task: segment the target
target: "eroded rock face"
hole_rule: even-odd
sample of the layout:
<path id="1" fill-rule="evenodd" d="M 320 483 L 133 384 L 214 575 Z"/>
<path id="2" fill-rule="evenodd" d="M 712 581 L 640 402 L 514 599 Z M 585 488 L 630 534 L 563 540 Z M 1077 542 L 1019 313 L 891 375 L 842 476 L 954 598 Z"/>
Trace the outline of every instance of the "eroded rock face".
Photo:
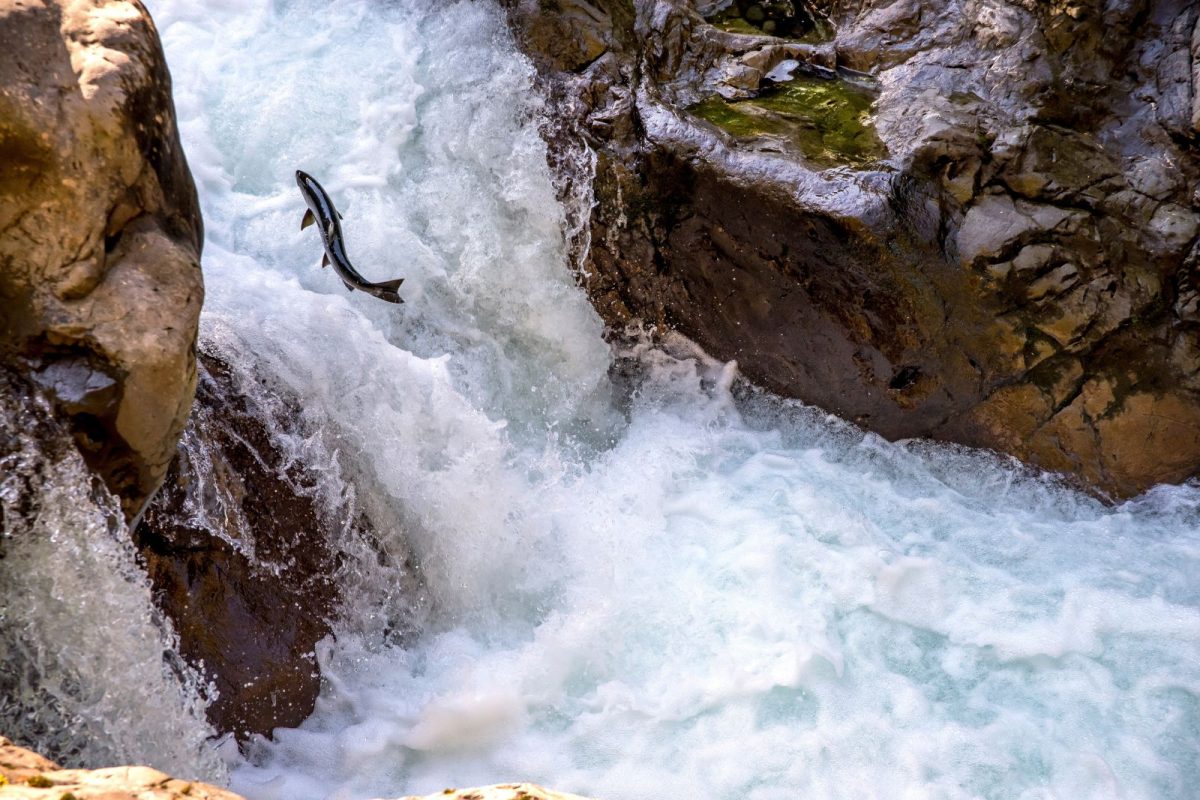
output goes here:
<path id="1" fill-rule="evenodd" d="M 190 408 L 195 384 L 194 346 L 203 291 L 199 262 L 202 231 L 195 191 L 178 139 L 167 71 L 154 26 L 141 3 L 124 0 L 0 0 L 0 203 L 0 358 L 17 365 L 55 399 L 58 410 L 70 419 L 77 443 L 91 467 L 100 473 L 132 519 L 164 476 Z"/>
<path id="2" fill-rule="evenodd" d="M 826 408 L 892 438 L 927 436 L 995 449 L 1070 475 L 1110 496 L 1131 496 L 1156 483 L 1184 481 L 1200 468 L 1200 163 L 1196 61 L 1200 8 L 1186 0 L 1034 2 L 1030 0 L 821 0 L 808 8 L 833 28 L 830 41 L 797 40 L 721 29 L 705 21 L 729 4 L 672 0 L 558 0 L 556 16 L 587 27 L 570 37 L 555 36 L 545 6 L 517 0 L 509 11 L 519 40 L 538 64 L 559 114 L 546 133 L 560 155 L 585 142 L 595 151 L 594 199 L 582 279 L 601 313 L 613 325 L 635 318 L 678 329 L 761 385 Z M 703 120 L 688 110 L 726 101 L 731 113 L 755 110 L 737 101 L 766 95 L 780 71 L 865 85 L 879 96 L 868 121 L 884 152 L 874 163 L 803 151 L 766 124 L 758 134 L 709 112 Z"/>
<path id="3" fill-rule="evenodd" d="M 303 437 L 294 399 L 276 392 L 247 392 L 247 374 L 237 374 L 217 356 L 202 354 L 196 404 L 162 491 L 149 505 L 134 535 L 160 605 L 176 625 L 182 655 L 205 672 L 219 692 L 208 710 L 211 723 L 221 732 L 269 735 L 276 726 L 296 726 L 311 713 L 320 688 L 314 646 L 328 634 L 340 599 L 336 577 L 342 559 L 334 544 L 348 535 L 344 528 L 365 528 L 348 499 L 327 497 L 312 467 L 279 449 L 278 437 Z"/>

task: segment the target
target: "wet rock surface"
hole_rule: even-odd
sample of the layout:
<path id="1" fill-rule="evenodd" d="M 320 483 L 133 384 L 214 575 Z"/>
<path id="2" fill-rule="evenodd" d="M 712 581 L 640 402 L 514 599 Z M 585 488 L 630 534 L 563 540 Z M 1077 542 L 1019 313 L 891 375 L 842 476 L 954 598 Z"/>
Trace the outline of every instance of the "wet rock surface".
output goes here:
<path id="1" fill-rule="evenodd" d="M 17 366 L 46 392 L 69 421 L 83 456 L 120 498 L 127 518 L 133 518 L 164 476 L 191 404 L 195 378 L 194 345 L 203 291 L 198 261 L 202 235 L 196 195 L 177 136 L 169 77 L 153 23 L 140 3 L 109 0 L 71 2 L 2 0 L 0 8 L 0 174 L 0 359 Z"/>
<path id="2" fill-rule="evenodd" d="M 1185 0 L 1026 2 L 1022 0 L 825 0 L 803 7 L 812 19 L 829 22 L 831 38 L 787 37 L 712 25 L 723 14 L 749 19 L 748 7 L 663 0 L 560 0 L 555 6 L 512 0 L 509 14 L 518 40 L 535 61 L 558 114 L 546 130 L 567 191 L 591 178 L 572 166 L 586 161 L 581 142 L 594 152 L 593 210 L 578 249 L 587 249 L 580 276 L 601 313 L 614 328 L 634 318 L 681 331 L 764 387 L 823 407 L 892 438 L 925 436 L 995 449 L 1073 477 L 1109 497 L 1131 496 L 1156 483 L 1184 481 L 1200 468 L 1200 161 L 1196 62 L 1200 9 Z M 887 155 L 870 162 L 807 151 L 789 131 L 704 120 L 686 110 L 721 101 L 731 107 L 769 95 L 791 74 L 864 86 L 876 96 L 868 122 Z M 572 38 L 548 35 L 567 18 L 576 24 Z"/>
<path id="3" fill-rule="evenodd" d="M 362 535 L 367 523 L 354 510 L 352 497 L 329 497 L 314 466 L 286 451 L 279 442 L 306 437 L 294 399 L 278 388 L 259 385 L 251 373 L 235 371 L 217 355 L 202 353 L 196 404 L 162 491 L 150 504 L 134 535 L 155 592 L 155 599 L 175 624 L 183 656 L 205 672 L 219 692 L 207 711 L 214 727 L 242 738 L 253 733 L 269 735 L 276 726 L 296 726 L 312 712 L 320 683 L 314 648 L 329 633 L 341 599 L 337 578 L 343 561 L 336 544 L 351 535 Z"/>

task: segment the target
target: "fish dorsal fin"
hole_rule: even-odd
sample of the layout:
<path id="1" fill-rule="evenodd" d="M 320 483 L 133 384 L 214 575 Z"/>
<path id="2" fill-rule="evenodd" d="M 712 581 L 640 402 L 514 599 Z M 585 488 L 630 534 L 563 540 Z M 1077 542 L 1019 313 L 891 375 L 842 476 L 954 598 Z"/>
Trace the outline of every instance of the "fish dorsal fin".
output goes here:
<path id="1" fill-rule="evenodd" d="M 322 256 L 321 267 L 323 268 L 329 265 L 330 261 L 328 254 L 327 253 Z"/>
<path id="2" fill-rule="evenodd" d="M 382 282 L 375 284 L 376 287 L 388 291 L 396 292 L 404 281 L 404 278 L 399 278 L 394 280 Z"/>
<path id="3" fill-rule="evenodd" d="M 340 211 L 336 211 L 337 216 L 339 219 L 340 220 L 344 219 L 344 218 Z"/>
<path id="4" fill-rule="evenodd" d="M 315 217 L 311 209 L 307 209 L 302 219 L 301 230 L 315 223 Z"/>

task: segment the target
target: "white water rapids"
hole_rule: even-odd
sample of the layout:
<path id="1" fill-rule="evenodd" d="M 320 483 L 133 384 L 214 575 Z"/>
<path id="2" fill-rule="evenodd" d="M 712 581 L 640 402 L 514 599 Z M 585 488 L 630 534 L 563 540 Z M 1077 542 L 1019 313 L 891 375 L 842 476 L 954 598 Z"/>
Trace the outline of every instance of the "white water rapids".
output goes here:
<path id="1" fill-rule="evenodd" d="M 429 594 L 415 638 L 388 644 L 361 623 L 394 576 L 367 562 L 344 631 L 321 652 L 326 684 L 314 716 L 232 763 L 231 786 L 253 800 L 382 797 L 521 779 L 608 800 L 830 798 L 1194 798 L 1200 795 L 1200 490 L 1165 487 L 1115 509 L 1024 474 L 992 457 L 946 446 L 890 444 L 809 408 L 731 389 L 733 371 L 675 340 L 618 354 L 642 382 L 628 407 L 615 398 L 601 323 L 573 279 L 563 243 L 564 218 L 545 161 L 530 65 L 515 52 L 500 11 L 489 2 L 328 0 L 152 0 L 173 77 L 183 140 L 204 206 L 207 298 L 201 335 L 209 345 L 295 391 L 375 502 L 391 507 L 401 523 L 380 538 L 413 550 Z M 370 281 L 405 276 L 403 307 L 348 292 L 320 262 L 317 234 L 298 229 L 303 206 L 292 176 L 299 167 L 321 179 L 342 211 L 350 258 Z"/>

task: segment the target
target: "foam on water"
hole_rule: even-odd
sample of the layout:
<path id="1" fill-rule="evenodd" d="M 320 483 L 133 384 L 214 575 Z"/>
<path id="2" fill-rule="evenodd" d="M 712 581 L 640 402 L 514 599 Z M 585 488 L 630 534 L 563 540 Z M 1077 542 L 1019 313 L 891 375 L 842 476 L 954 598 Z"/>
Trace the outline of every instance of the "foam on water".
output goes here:
<path id="1" fill-rule="evenodd" d="M 609 799 L 677 796 L 724 798 L 1189 798 L 1200 783 L 1200 491 L 1166 487 L 1112 510 L 989 456 L 944 446 L 890 444 L 813 410 L 753 393 L 685 342 L 638 340 L 618 355 L 641 376 L 626 405 L 614 401 L 600 323 L 572 279 L 563 244 L 564 214 L 547 171 L 529 65 L 515 53 L 498 9 L 486 3 L 238 2 L 159 0 L 150 4 L 165 40 L 186 147 L 201 191 L 207 222 L 205 339 L 297 392 L 372 493 L 400 519 L 380 540 L 415 552 L 432 604 L 419 637 L 401 646 L 347 629 L 320 652 L 327 683 L 313 718 L 258 745 L 234 773 L 233 787 L 256 800 L 422 794 L 446 787 L 526 778 Z M 351 258 L 369 279 L 407 276 L 401 308 L 347 293 L 319 263 L 317 236 L 297 229 L 303 208 L 291 176 L 298 166 L 322 179 L 341 208 Z M 388 582 L 387 570 L 364 562 L 363 581 Z"/>

